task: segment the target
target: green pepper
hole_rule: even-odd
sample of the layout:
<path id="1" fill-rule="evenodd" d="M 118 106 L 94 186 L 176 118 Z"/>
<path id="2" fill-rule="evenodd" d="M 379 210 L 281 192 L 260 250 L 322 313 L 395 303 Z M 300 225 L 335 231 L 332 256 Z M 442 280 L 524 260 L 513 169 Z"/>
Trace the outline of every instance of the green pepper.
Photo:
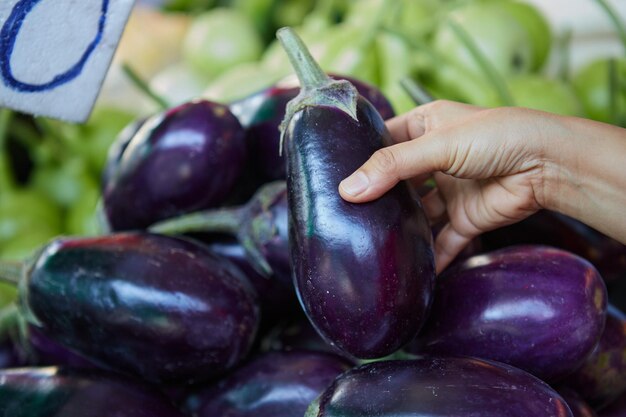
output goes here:
<path id="1" fill-rule="evenodd" d="M 377 35 L 375 43 L 378 62 L 381 90 L 390 101 L 396 113 L 400 114 L 410 110 L 415 106 L 412 100 L 400 85 L 400 80 L 411 75 L 414 67 L 412 57 L 412 51 L 410 46 L 404 38 L 393 33 L 382 31 Z"/>

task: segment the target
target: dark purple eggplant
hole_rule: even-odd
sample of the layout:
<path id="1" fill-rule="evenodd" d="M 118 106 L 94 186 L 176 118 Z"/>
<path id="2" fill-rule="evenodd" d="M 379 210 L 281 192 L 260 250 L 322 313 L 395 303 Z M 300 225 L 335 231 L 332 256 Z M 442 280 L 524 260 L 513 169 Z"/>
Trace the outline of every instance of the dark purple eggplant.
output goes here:
<path id="1" fill-rule="evenodd" d="M 31 325 L 28 329 L 28 342 L 33 351 L 33 355 L 38 366 L 60 366 L 73 368 L 88 369 L 96 368 L 96 365 L 77 353 L 60 344 L 46 335 L 36 327 Z"/>
<path id="2" fill-rule="evenodd" d="M 259 189 L 248 203 L 242 206 L 197 212 L 171 219 L 155 224 L 150 227 L 151 232 L 170 234 L 178 234 L 194 232 L 225 233 L 236 236 L 248 255 L 248 259 L 258 272 L 267 277 L 274 275 L 285 287 L 289 288 L 293 287 L 292 280 L 288 244 L 287 194 L 285 181 L 277 181 L 265 185 Z"/>
<path id="3" fill-rule="evenodd" d="M 590 261 L 598 270 L 607 283 L 626 277 L 626 245 L 608 237 L 577 220 L 559 213 L 543 210 L 518 223 L 486 233 L 481 237 L 486 251 L 490 251 L 513 245 L 528 244 L 540 244 L 560 248 L 576 254 Z"/>
<path id="4" fill-rule="evenodd" d="M 595 409 L 600 409 L 615 400 L 621 393 L 626 392 L 626 320 L 621 312 L 609 308 L 607 312 L 606 324 L 598 345 L 586 360 L 582 367 L 567 378 L 565 384 L 576 391 Z"/>
<path id="5" fill-rule="evenodd" d="M 148 119 L 133 137 L 125 150 L 111 179 L 105 184 L 103 194 L 103 206 L 111 230 L 142 229 L 162 219 L 219 205 L 230 193 L 243 169 L 246 155 L 245 132 L 236 118 L 225 105 L 201 100 L 187 103 Z"/>
<path id="6" fill-rule="evenodd" d="M 102 237 L 57 239 L 45 246 L 25 271 L 15 271 L 23 276 L 20 286 L 20 299 L 24 317 L 49 337 L 105 368 L 139 376 L 150 381 L 190 381 L 220 374 L 237 364 L 247 353 L 254 339 L 259 320 L 259 311 L 256 293 L 239 270 L 231 263 L 193 242 L 164 236 L 141 233 L 120 233 Z M 0 270 L 6 278 L 9 272 L 7 267 Z"/>
<path id="7" fill-rule="evenodd" d="M 339 375 L 354 365 L 338 356 L 317 352 L 293 352 L 273 352 L 264 354 L 239 369 L 215 385 L 191 395 L 185 403 L 190 414 L 199 417 L 302 417 L 311 402 Z"/>
<path id="8" fill-rule="evenodd" d="M 0 370 L 0 415 L 14 417 L 182 417 L 182 414 L 171 405 L 158 393 L 149 388 L 134 382 L 101 374 L 89 374 L 72 370 L 65 370 L 53 367 L 46 368 L 27 368 L 7 370 Z"/>
<path id="9" fill-rule="evenodd" d="M 568 405 L 574 417 L 597 417 L 595 411 L 580 397 L 578 393 L 565 387 L 557 389 L 557 391 L 562 397 Z"/>
<path id="10" fill-rule="evenodd" d="M 606 315 L 607 295 L 604 283 L 593 265 L 578 256 L 558 249 L 541 246 L 522 246 L 509 248 L 470 258 L 455 268 L 450 269 L 438 276 L 430 320 L 408 350 L 413 353 L 426 353 L 440 355 L 465 355 L 500 361 L 523 369 L 545 380 L 555 381 L 578 368 L 594 349 L 602 333 Z"/>
<path id="11" fill-rule="evenodd" d="M 235 238 L 217 240 L 207 243 L 208 248 L 213 252 L 228 259 L 240 269 L 245 275 L 258 293 L 262 309 L 262 318 L 264 322 L 269 321 L 272 323 L 276 320 L 288 315 L 292 312 L 300 309 L 292 282 L 286 283 L 273 276 L 269 277 L 262 275 L 253 267 L 249 257 L 244 248 Z"/>
<path id="12" fill-rule="evenodd" d="M 562 417 L 572 417 L 571 412 L 562 398 L 544 382 L 523 371 L 501 363 L 471 358 L 433 358 L 428 357 L 404 361 L 380 361 L 358 367 L 339 376 L 310 406 L 304 417 L 346 417 L 350 416 L 369 417 L 431 416 L 444 417 L 537 417 L 541 416 Z"/>
<path id="13" fill-rule="evenodd" d="M 604 409 L 599 411 L 598 414 L 599 417 L 626 417 L 626 393 L 624 393 L 616 400 Z"/>
<path id="14" fill-rule="evenodd" d="M 361 165 L 377 150 L 390 143 L 391 139 L 383 120 L 371 104 L 358 95 L 356 90 L 348 81 L 334 81 L 324 74 L 295 33 L 288 27 L 277 32 L 303 85 L 300 95 L 289 103 L 289 110 L 284 122 L 284 138 L 288 163 L 289 242 L 297 292 L 304 309 L 317 331 L 327 340 L 357 358 L 375 358 L 389 355 L 411 340 L 419 330 L 426 317 L 434 284 L 434 265 L 431 230 L 416 197 L 405 182 L 400 183 L 378 200 L 364 204 L 349 203 L 341 198 L 338 192 L 338 184 Z"/>
<path id="15" fill-rule="evenodd" d="M 246 130 L 246 139 L 255 163 L 257 171 L 268 180 L 284 180 L 286 176 L 286 163 L 285 158 L 279 155 L 280 132 L 279 127 L 285 116 L 287 103 L 298 95 L 299 85 L 297 78 L 290 77 L 273 86 L 235 102 L 230 105 L 230 110 L 239 120 Z M 350 77 L 331 74 L 331 78 L 348 80 L 357 88 L 358 92 L 374 106 L 385 120 L 395 115 L 391 104 L 377 88 L 368 84 Z"/>

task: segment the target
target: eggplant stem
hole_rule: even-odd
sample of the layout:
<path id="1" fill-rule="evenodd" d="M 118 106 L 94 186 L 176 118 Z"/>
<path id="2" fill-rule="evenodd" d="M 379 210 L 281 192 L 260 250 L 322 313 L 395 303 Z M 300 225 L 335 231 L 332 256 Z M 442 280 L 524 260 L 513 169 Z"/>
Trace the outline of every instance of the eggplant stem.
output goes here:
<path id="1" fill-rule="evenodd" d="M 195 212 L 166 220 L 156 223 L 149 227 L 150 232 L 166 234 L 182 234 L 192 232 L 212 232 L 227 233 L 236 236 L 244 215 L 245 205 L 240 207 L 209 210 Z"/>
<path id="2" fill-rule="evenodd" d="M 154 92 L 132 67 L 126 63 L 122 64 L 122 69 L 125 74 L 136 88 L 158 105 L 161 110 L 165 110 L 171 107 L 169 103 L 161 96 Z"/>
<path id="3" fill-rule="evenodd" d="M 294 69 L 300 81 L 301 89 L 308 90 L 321 87 L 329 83 L 331 80 L 313 58 L 305 44 L 292 28 L 288 27 L 284 27 L 277 31 L 277 37 L 283 46 Z"/>
<path id="4" fill-rule="evenodd" d="M 626 28 L 623 23 L 620 19 L 616 11 L 610 6 L 606 0 L 596 0 L 596 2 L 605 12 L 613 24 L 619 36 L 624 49 L 626 49 Z"/>
<path id="5" fill-rule="evenodd" d="M 405 91 L 409 96 L 416 104 L 421 105 L 429 103 L 434 101 L 434 97 L 419 83 L 415 80 L 407 77 L 400 80 L 400 84 Z"/>
<path id="6" fill-rule="evenodd" d="M 242 245 L 251 264 L 256 271 L 266 278 L 270 278 L 273 273 L 273 270 L 267 261 L 265 257 L 260 251 L 254 241 L 248 236 L 238 236 L 238 239 L 241 245 Z"/>
<path id="7" fill-rule="evenodd" d="M 0 281 L 8 283 L 12 285 L 18 286 L 20 283 L 22 275 L 24 268 L 24 263 L 17 261 L 2 261 L 0 264 Z"/>
<path id="8" fill-rule="evenodd" d="M 449 21 L 448 23 L 458 39 L 462 42 L 494 88 L 502 101 L 503 105 L 510 106 L 514 106 L 514 100 L 503 77 L 501 75 L 480 50 L 468 33 L 460 25 L 453 21 Z"/>

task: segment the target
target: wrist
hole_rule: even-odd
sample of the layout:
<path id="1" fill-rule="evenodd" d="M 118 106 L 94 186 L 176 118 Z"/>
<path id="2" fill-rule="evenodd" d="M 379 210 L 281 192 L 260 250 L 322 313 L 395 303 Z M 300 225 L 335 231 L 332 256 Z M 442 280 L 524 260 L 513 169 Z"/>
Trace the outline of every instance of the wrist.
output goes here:
<path id="1" fill-rule="evenodd" d="M 542 195 L 540 203 L 542 207 L 573 217 L 606 234 L 623 241 L 626 237 L 626 226 L 623 221 L 623 208 L 626 204 L 626 130 L 615 126 L 574 117 L 556 116 L 553 119 L 553 128 L 548 130 L 551 136 L 544 139 L 546 144 L 542 180 Z"/>

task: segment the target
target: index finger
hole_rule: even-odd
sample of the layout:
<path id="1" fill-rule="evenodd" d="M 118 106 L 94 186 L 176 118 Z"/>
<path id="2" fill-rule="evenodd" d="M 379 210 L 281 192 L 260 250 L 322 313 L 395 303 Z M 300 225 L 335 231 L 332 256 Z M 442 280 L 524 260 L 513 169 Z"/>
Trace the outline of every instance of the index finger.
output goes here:
<path id="1" fill-rule="evenodd" d="M 398 143 L 403 142 L 417 138 L 434 129 L 436 129 L 455 122 L 459 119 L 480 111 L 481 107 L 445 100 L 437 100 L 417 107 L 404 114 L 395 117 L 386 121 L 386 125 L 394 142 Z"/>

